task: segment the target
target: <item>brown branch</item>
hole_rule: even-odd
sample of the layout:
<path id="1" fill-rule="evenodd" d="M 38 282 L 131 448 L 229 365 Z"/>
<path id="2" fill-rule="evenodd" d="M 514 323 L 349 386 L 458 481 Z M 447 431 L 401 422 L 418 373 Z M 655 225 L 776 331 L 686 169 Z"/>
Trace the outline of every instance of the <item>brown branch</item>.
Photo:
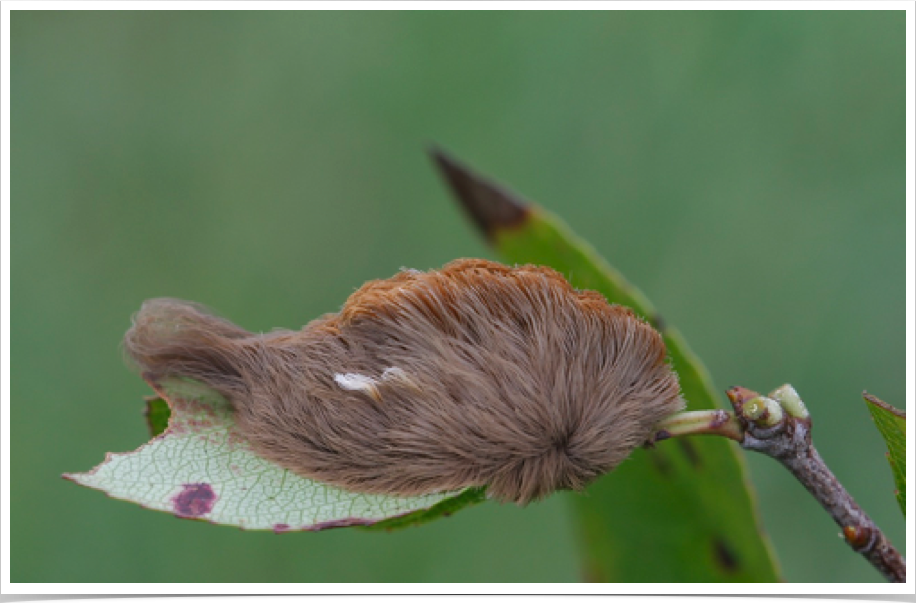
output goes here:
<path id="1" fill-rule="evenodd" d="M 708 434 L 725 436 L 738 441 L 743 448 L 760 452 L 776 459 L 797 478 L 839 525 L 848 544 L 865 558 L 890 581 L 904 583 L 906 579 L 905 561 L 879 528 L 857 504 L 828 468 L 813 445 L 811 435 L 811 419 L 806 408 L 792 386 L 786 385 L 765 396 L 741 387 L 732 387 L 727 394 L 735 410 L 734 414 L 723 411 L 701 411 L 674 415 L 660 424 L 652 438 L 653 442 L 680 435 Z"/>

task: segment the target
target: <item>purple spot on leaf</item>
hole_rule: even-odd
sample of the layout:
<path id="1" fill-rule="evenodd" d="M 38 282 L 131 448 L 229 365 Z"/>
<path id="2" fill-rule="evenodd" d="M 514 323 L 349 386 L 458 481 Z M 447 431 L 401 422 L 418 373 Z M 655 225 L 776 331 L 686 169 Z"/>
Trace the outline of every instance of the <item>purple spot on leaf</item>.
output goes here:
<path id="1" fill-rule="evenodd" d="M 181 492 L 171 499 L 175 513 L 180 517 L 192 518 L 201 516 L 210 512 L 217 499 L 217 497 L 210 485 L 205 483 L 200 483 L 196 484 L 184 484 Z"/>
<path id="2" fill-rule="evenodd" d="M 275 534 L 278 534 L 289 531 L 291 529 L 289 525 L 284 523 L 278 523 L 273 526 L 273 530 Z"/>

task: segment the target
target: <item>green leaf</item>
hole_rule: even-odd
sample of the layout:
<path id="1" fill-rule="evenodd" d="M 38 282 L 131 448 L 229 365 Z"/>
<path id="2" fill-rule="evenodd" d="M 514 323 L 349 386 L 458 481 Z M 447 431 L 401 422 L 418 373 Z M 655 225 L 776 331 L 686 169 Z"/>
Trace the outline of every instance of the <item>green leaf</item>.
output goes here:
<path id="1" fill-rule="evenodd" d="M 478 504 L 486 500 L 486 487 L 472 487 L 466 489 L 460 494 L 451 498 L 446 498 L 428 509 L 416 511 L 405 515 L 391 518 L 363 528 L 370 531 L 383 530 L 389 531 L 402 528 L 422 525 L 443 517 L 447 517 L 462 508 Z"/>
<path id="2" fill-rule="evenodd" d="M 760 528 L 759 518 L 740 450 L 731 440 L 708 437 L 695 439 L 675 438 L 651 450 L 637 450 L 627 462 L 592 485 L 583 495 L 573 496 L 574 514 L 581 538 L 586 578 L 596 581 L 656 582 L 779 581 L 777 565 L 770 544 Z M 677 331 L 665 325 L 647 299 L 556 217 L 479 176 L 437 150 L 433 155 L 458 200 L 505 262 L 548 265 L 564 274 L 575 287 L 601 292 L 610 302 L 630 306 L 662 332 L 690 410 L 725 407 L 725 399 L 714 390 L 708 373 Z"/>
<path id="3" fill-rule="evenodd" d="M 167 402 L 158 397 L 151 396 L 146 399 L 146 407 L 144 411 L 151 437 L 155 437 L 166 431 L 171 412 Z"/>
<path id="4" fill-rule="evenodd" d="M 155 437 L 132 453 L 108 454 L 104 462 L 89 472 L 63 476 L 79 484 L 100 490 L 115 498 L 131 501 L 151 509 L 168 512 L 184 518 L 199 519 L 249 530 L 271 530 L 278 532 L 302 530 L 313 531 L 337 527 L 373 525 L 380 522 L 389 529 L 420 523 L 448 514 L 482 499 L 484 494 L 478 489 L 405 497 L 359 494 L 301 477 L 255 455 L 235 428 L 230 405 L 222 396 L 202 384 L 187 380 L 172 379 L 152 384 L 159 397 L 148 400 L 147 417 Z M 168 421 L 168 429 L 160 430 L 164 421 Z M 160 404 L 163 400 L 168 405 L 164 410 Z"/>
<path id="5" fill-rule="evenodd" d="M 887 457 L 890 464 L 894 479 L 896 488 L 895 494 L 902 512 L 906 514 L 905 506 L 906 488 L 906 415 L 904 411 L 899 410 L 868 393 L 862 393 L 874 421 L 885 441 L 888 449 Z"/>

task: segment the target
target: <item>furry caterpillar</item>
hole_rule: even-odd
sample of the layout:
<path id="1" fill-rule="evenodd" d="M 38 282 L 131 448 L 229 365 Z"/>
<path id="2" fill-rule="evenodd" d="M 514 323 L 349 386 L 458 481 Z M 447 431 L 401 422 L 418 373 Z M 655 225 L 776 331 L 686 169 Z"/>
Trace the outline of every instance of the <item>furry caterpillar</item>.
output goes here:
<path id="1" fill-rule="evenodd" d="M 234 407 L 237 427 L 256 453 L 297 474 L 357 492 L 408 495 L 486 485 L 492 498 L 524 504 L 561 489 L 579 489 L 615 467 L 648 438 L 655 424 L 683 407 L 676 376 L 667 363 L 662 336 L 626 308 L 610 304 L 596 292 L 575 290 L 553 269 L 528 265 L 512 268 L 484 260 L 457 260 L 435 272 L 404 271 L 388 279 L 369 282 L 352 294 L 339 313 L 322 316 L 298 331 L 279 330 L 266 334 L 250 333 L 190 302 L 157 298 L 144 302 L 124 340 L 126 354 L 141 370 L 156 376 L 183 376 L 200 380 L 225 395 Z"/>

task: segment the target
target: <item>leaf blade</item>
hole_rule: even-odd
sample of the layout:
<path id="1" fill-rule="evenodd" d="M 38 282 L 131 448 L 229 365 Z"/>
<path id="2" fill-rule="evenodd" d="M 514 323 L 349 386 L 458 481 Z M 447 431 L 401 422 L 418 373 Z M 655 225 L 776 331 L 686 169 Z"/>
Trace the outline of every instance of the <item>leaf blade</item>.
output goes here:
<path id="1" fill-rule="evenodd" d="M 739 449 L 731 442 L 717 438 L 677 439 L 650 450 L 636 451 L 624 465 L 592 484 L 584 495 L 572 498 L 580 536 L 587 579 L 605 581 L 652 582 L 777 581 L 780 576 L 772 548 L 759 526 L 759 518 Z M 676 330 L 665 325 L 647 298 L 556 217 L 478 175 L 438 150 L 432 155 L 457 198 L 504 262 L 546 264 L 563 273 L 577 288 L 599 291 L 611 302 L 631 307 L 661 331 L 690 409 L 725 407 L 724 397 L 714 391 L 709 374 Z M 639 522 L 627 518 L 642 517 Z"/>
<path id="2" fill-rule="evenodd" d="M 402 529 L 408 527 L 420 526 L 440 518 L 447 517 L 464 508 L 482 503 L 486 500 L 486 487 L 470 487 L 453 497 L 444 499 L 427 509 L 421 509 L 405 515 L 393 517 L 368 526 L 364 526 L 364 529 L 369 531 Z"/>
<path id="3" fill-rule="evenodd" d="M 906 516 L 906 509 L 905 504 L 906 494 L 906 415 L 904 411 L 899 410 L 874 396 L 865 392 L 863 396 L 876 426 L 884 439 L 888 449 L 887 457 L 892 471 L 896 489 L 895 495 L 902 512 Z"/>
<path id="4" fill-rule="evenodd" d="M 339 527 L 364 526 L 390 521 L 389 529 L 412 525 L 428 511 L 427 521 L 442 515 L 431 511 L 451 501 L 451 513 L 472 502 L 462 491 L 406 497 L 357 494 L 298 476 L 255 455 L 248 444 L 236 431 L 230 406 L 221 395 L 201 384 L 184 380 L 170 380 L 152 384 L 159 397 L 148 401 L 148 418 L 153 432 L 162 426 L 163 410 L 155 400 L 164 400 L 169 406 L 168 427 L 134 452 L 106 455 L 105 461 L 89 472 L 63 475 L 78 484 L 103 491 L 111 497 L 137 503 L 146 508 L 171 513 L 180 517 L 239 527 L 246 530 L 313 531 Z"/>

